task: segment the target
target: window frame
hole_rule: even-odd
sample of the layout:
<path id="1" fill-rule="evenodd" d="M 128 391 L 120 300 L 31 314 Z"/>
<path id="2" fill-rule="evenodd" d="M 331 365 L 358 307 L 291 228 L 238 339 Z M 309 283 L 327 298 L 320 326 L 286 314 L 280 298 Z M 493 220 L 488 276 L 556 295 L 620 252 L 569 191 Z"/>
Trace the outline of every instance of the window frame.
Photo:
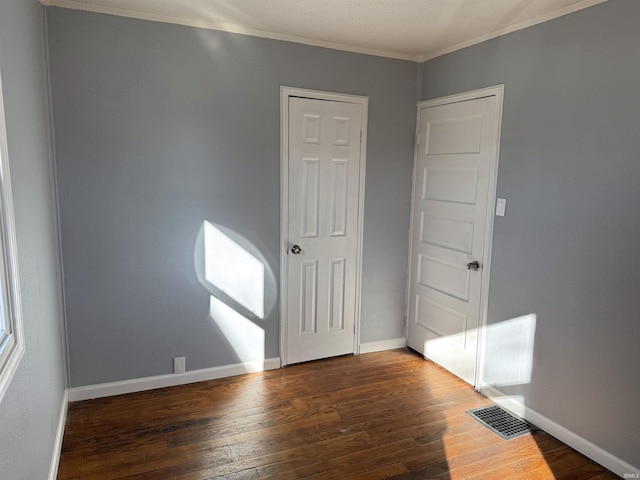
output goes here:
<path id="1" fill-rule="evenodd" d="M 25 352 L 25 346 L 20 289 L 16 235 L 9 162 L 2 80 L 0 74 L 0 296 L 0 316 L 0 393 L 0 402 L 6 392 Z"/>

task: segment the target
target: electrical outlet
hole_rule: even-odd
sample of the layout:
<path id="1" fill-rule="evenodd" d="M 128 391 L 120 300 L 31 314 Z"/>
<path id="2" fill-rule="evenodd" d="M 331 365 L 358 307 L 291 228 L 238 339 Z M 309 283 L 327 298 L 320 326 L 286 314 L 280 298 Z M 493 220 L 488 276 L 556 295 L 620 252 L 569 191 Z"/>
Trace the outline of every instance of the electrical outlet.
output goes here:
<path id="1" fill-rule="evenodd" d="M 174 374 L 180 374 L 185 373 L 186 369 L 186 364 L 185 357 L 175 357 L 174 360 Z"/>

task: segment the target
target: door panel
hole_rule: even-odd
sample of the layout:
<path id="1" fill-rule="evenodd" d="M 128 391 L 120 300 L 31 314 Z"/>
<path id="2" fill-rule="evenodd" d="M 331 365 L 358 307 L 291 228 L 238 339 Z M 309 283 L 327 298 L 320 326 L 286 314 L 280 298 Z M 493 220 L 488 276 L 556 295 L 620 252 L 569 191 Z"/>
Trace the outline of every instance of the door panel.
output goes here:
<path id="1" fill-rule="evenodd" d="M 409 297 L 408 345 L 443 366 L 469 383 L 474 383 L 475 375 L 482 281 L 481 270 L 469 270 L 467 264 L 475 260 L 482 261 L 484 256 L 490 177 L 497 147 L 497 100 L 494 95 L 465 101 L 421 108 L 419 115 L 418 136 L 412 219 L 412 233 L 410 262 Z"/>
<path id="2" fill-rule="evenodd" d="M 301 275 L 300 273 L 300 283 L 299 300 L 300 306 L 299 335 L 307 335 L 317 333 L 316 315 L 317 311 L 317 261 L 302 261 L 300 264 Z"/>
<path id="3" fill-rule="evenodd" d="M 287 286 L 287 363 L 294 363 L 350 353 L 354 351 L 358 198 L 361 147 L 362 109 L 360 104 L 300 98 L 289 98 L 289 181 Z M 302 251 L 296 255 L 292 252 L 293 245 L 298 245 Z"/>
<path id="4" fill-rule="evenodd" d="M 302 157 L 302 167 L 300 187 L 300 198 L 297 200 L 301 203 L 300 236 L 306 238 L 318 237 L 319 201 L 319 162 L 319 158 Z"/>
<path id="5" fill-rule="evenodd" d="M 473 169 L 435 168 L 424 167 L 424 171 L 423 200 L 428 200 L 475 205 L 477 196 L 478 174 L 477 170 Z"/>
<path id="6" fill-rule="evenodd" d="M 348 203 L 347 198 L 348 176 L 349 172 L 348 167 L 348 161 L 341 159 L 332 159 L 333 166 L 331 193 L 331 210 L 330 214 L 331 222 L 330 235 L 334 237 L 339 236 L 346 236 L 347 232 L 347 211 Z"/>

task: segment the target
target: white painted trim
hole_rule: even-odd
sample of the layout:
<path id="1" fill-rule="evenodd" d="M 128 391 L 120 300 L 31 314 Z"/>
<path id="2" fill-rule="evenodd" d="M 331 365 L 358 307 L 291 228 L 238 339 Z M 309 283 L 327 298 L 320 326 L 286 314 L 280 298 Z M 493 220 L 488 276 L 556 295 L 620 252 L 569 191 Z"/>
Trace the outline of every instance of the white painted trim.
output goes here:
<path id="1" fill-rule="evenodd" d="M 101 384 L 69 388 L 69 401 L 72 402 L 137 392 L 216 379 L 269 370 L 277 369 L 281 367 L 280 358 L 270 358 L 263 361 L 253 361 L 222 366 L 190 371 L 183 374 L 169 374 Z"/>
<path id="2" fill-rule="evenodd" d="M 370 353 L 395 349 L 403 348 L 407 346 L 406 338 L 397 338 L 393 339 L 362 343 L 360 346 L 360 354 Z"/>
<path id="3" fill-rule="evenodd" d="M 414 226 L 415 196 L 417 177 L 418 151 L 418 145 L 420 129 L 420 118 L 421 102 L 418 101 L 417 108 L 414 137 L 414 156 L 412 174 L 412 183 L 410 193 L 411 198 L 410 213 L 409 238 L 408 247 L 406 285 L 405 306 L 404 310 L 405 322 L 405 335 L 408 340 L 409 334 L 409 326 L 408 328 L 411 297 L 411 281 L 413 273 L 412 262 L 413 236 Z"/>
<path id="4" fill-rule="evenodd" d="M 357 104 L 361 106 L 362 124 L 362 131 L 359 180 L 357 228 L 356 276 L 354 354 L 358 354 L 360 350 L 361 310 L 362 261 L 363 249 L 364 213 L 366 162 L 366 154 L 368 123 L 368 97 L 351 95 L 282 86 L 280 87 L 281 133 L 281 175 L 280 196 L 281 200 L 280 211 L 281 238 L 280 259 L 280 356 L 283 366 L 287 365 L 287 310 L 288 300 L 287 296 L 288 260 L 288 189 L 289 179 L 288 175 L 289 143 L 288 135 L 289 113 L 288 106 L 290 97 L 300 97 L 313 99 Z"/>
<path id="5" fill-rule="evenodd" d="M 150 21 L 167 23 L 232 33 L 256 37 L 290 42 L 342 51 L 417 62 L 421 62 L 421 56 L 367 48 L 297 36 L 241 27 L 240 25 L 222 24 L 212 21 L 192 19 L 141 11 L 125 8 L 103 5 L 91 4 L 83 1 L 69 0 L 39 0 L 44 5 L 65 8 L 139 19 Z"/>
<path id="6" fill-rule="evenodd" d="M 288 253 L 288 205 L 289 199 L 288 188 L 284 188 L 289 184 L 288 166 L 289 150 L 288 120 L 289 114 L 288 108 L 289 98 L 293 90 L 289 91 L 286 87 L 280 86 L 280 113 L 281 123 L 280 127 L 281 139 L 281 152 L 280 171 L 281 175 L 280 186 L 280 224 L 281 228 L 280 237 L 280 338 L 279 352 L 283 367 L 287 365 L 288 352 L 287 349 L 287 317 L 288 293 L 287 289 L 288 267 L 287 257 Z"/>
<path id="7" fill-rule="evenodd" d="M 504 96 L 504 84 L 487 90 L 495 93 L 497 104 L 496 142 L 489 177 L 489 183 L 486 226 L 485 227 L 485 245 L 482 274 L 482 286 L 480 312 L 480 319 L 476 365 L 476 375 L 475 384 L 476 388 L 484 384 L 484 371 L 486 352 L 486 334 L 488 322 L 489 291 L 490 285 L 490 276 L 492 261 L 493 236 L 495 219 L 495 206 L 497 198 L 497 182 L 499 165 Z"/>
<path id="8" fill-rule="evenodd" d="M 482 98 L 499 94 L 499 92 L 504 91 L 504 85 L 496 85 L 498 86 L 489 87 L 466 92 L 463 93 L 450 95 L 433 99 L 424 100 L 417 103 L 418 109 L 422 108 L 431 107 L 455 103 Z"/>
<path id="9" fill-rule="evenodd" d="M 360 98 L 359 102 L 362 108 L 361 115 L 362 115 L 361 132 L 359 185 L 358 200 L 357 237 L 356 268 L 356 278 L 355 307 L 354 355 L 358 355 L 361 351 L 360 338 L 361 332 L 361 319 L 362 303 L 361 299 L 363 259 L 364 229 L 365 195 L 366 173 L 367 144 L 368 140 L 368 97 L 350 97 L 353 98 Z"/>
<path id="10" fill-rule="evenodd" d="M 432 52 L 425 53 L 419 56 L 418 62 L 424 62 L 443 55 L 505 35 L 537 25 L 596 5 L 609 0 L 582 0 L 561 9 L 500 29 L 448 47 Z"/>
<path id="11" fill-rule="evenodd" d="M 65 389 L 62 400 L 58 422 L 50 466 L 50 469 L 48 477 L 49 480 L 56 480 L 58 472 L 60 458 L 68 409 L 68 390 Z"/>
<path id="12" fill-rule="evenodd" d="M 260 30 L 244 28 L 238 25 L 221 24 L 211 21 L 191 19 L 142 11 L 126 8 L 103 5 L 91 4 L 84 1 L 72 0 L 39 0 L 43 5 L 112 15 L 200 28 L 257 37 L 290 42 L 356 53 L 411 61 L 419 63 L 504 35 L 555 19 L 604 2 L 609 0 L 583 0 L 553 12 L 542 15 L 448 47 L 432 52 L 416 55 L 373 49 L 291 35 L 282 34 Z"/>
<path id="13" fill-rule="evenodd" d="M 622 478 L 626 474 L 640 473 L 640 468 L 633 466 L 561 425 L 553 421 L 510 396 L 505 394 L 495 387 L 486 385 L 479 391 L 492 401 L 533 424 L 614 473 Z"/>
<path id="14" fill-rule="evenodd" d="M 0 402 L 6 392 L 17 370 L 26 348 L 25 343 L 22 311 L 21 290 L 19 275 L 17 241 L 16 237 L 8 146 L 4 108 L 4 100 L 1 77 L 0 80 L 0 226 L 0 266 L 0 274 L 3 278 L 0 284 L 0 295 L 2 295 L 6 315 L 5 322 L 10 324 L 11 334 L 7 336 L 7 343 L 1 353 L 3 360 L 0 364 Z"/>
<path id="15" fill-rule="evenodd" d="M 416 137 L 419 133 L 419 125 L 420 111 L 425 108 L 433 107 L 488 97 L 495 96 L 497 101 L 496 110 L 497 117 L 495 128 L 495 149 L 491 154 L 491 162 L 490 166 L 487 205 L 487 212 L 485 228 L 484 250 L 481 269 L 482 281 L 480 304 L 479 330 L 476 360 L 475 378 L 474 383 L 476 387 L 483 384 L 485 351 L 486 347 L 486 329 L 488 318 L 488 304 L 494 222 L 495 218 L 495 205 L 497 194 L 497 181 L 501 135 L 504 94 L 504 85 L 496 86 L 424 101 L 418 102 L 418 108 L 416 125 Z M 410 234 L 409 247 L 409 275 L 407 279 L 407 311 L 408 313 L 411 299 L 409 298 L 411 274 L 412 274 L 411 261 L 413 230 L 414 194 L 416 185 L 417 149 L 416 145 L 414 157 Z M 408 334 L 408 314 L 407 316 L 407 336 Z"/>

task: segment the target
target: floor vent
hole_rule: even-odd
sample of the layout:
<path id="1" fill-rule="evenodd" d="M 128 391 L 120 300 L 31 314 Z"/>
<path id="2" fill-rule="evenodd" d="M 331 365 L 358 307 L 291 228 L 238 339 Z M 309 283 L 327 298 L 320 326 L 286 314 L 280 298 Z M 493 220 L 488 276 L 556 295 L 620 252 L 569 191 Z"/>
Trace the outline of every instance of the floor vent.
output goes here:
<path id="1" fill-rule="evenodd" d="M 524 434 L 530 433 L 536 430 L 536 427 L 503 409 L 503 408 L 497 405 L 490 405 L 492 406 L 483 407 L 467 411 L 467 413 L 503 438 L 508 440 Z"/>

